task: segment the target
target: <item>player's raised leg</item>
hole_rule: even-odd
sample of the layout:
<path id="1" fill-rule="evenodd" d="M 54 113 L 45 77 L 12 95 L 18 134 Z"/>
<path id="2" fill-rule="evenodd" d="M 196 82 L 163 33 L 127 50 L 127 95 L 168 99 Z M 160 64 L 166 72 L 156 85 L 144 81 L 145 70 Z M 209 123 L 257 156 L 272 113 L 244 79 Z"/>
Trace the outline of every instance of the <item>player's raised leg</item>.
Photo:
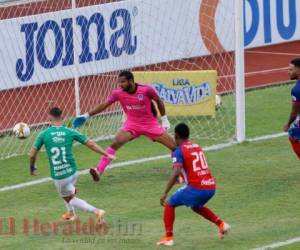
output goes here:
<path id="1" fill-rule="evenodd" d="M 105 211 L 101 209 L 99 209 L 91 205 L 84 200 L 76 197 L 75 195 L 70 195 L 72 196 L 63 197 L 63 198 L 65 201 L 66 202 L 75 209 L 78 209 L 82 211 L 92 213 L 96 215 L 96 217 L 97 223 L 102 224 L 106 223 L 105 222 L 103 218 Z"/>
<path id="2" fill-rule="evenodd" d="M 107 154 L 114 155 L 115 155 L 117 150 L 129 141 L 136 137 L 132 134 L 132 132 L 121 129 L 117 134 L 114 139 L 112 143 L 106 150 Z M 99 181 L 100 179 L 99 175 L 101 176 L 104 172 L 107 167 L 110 163 L 111 161 L 108 157 L 104 156 L 102 156 L 98 164 L 96 169 L 92 168 L 90 169 L 90 173 L 94 181 Z"/>
<path id="3" fill-rule="evenodd" d="M 79 209 L 85 212 L 95 213 L 97 221 L 99 224 L 103 223 L 103 216 L 105 212 L 105 211 L 101 209 L 97 209 L 97 208 L 89 204 L 85 201 L 76 197 L 75 194 L 75 185 L 77 178 L 77 174 L 75 174 L 63 180 L 55 180 L 54 182 L 58 192 L 65 202 L 67 207 L 73 212 L 68 215 L 70 216 L 64 215 L 63 214 L 63 218 L 67 220 L 73 220 L 76 218 L 75 213 L 75 209 Z"/>
<path id="4" fill-rule="evenodd" d="M 137 126 L 135 129 L 135 133 L 139 135 L 143 135 L 155 142 L 157 142 L 163 145 L 168 148 L 172 151 L 173 151 L 177 148 L 175 141 L 171 135 L 167 133 L 167 130 L 156 120 L 155 120 L 151 123 L 147 124 L 147 126 Z"/>
<path id="5" fill-rule="evenodd" d="M 200 207 L 198 208 L 192 208 L 193 211 L 218 226 L 219 230 L 219 235 L 220 239 L 223 239 L 224 235 L 228 233 L 230 229 L 230 226 L 219 218 L 212 210 L 206 207 Z"/>
<path id="6" fill-rule="evenodd" d="M 166 132 L 165 131 L 162 135 L 155 138 L 155 141 L 163 145 L 168 148 L 172 151 L 174 151 L 176 148 L 177 147 L 175 142 L 171 135 L 170 135 Z"/>

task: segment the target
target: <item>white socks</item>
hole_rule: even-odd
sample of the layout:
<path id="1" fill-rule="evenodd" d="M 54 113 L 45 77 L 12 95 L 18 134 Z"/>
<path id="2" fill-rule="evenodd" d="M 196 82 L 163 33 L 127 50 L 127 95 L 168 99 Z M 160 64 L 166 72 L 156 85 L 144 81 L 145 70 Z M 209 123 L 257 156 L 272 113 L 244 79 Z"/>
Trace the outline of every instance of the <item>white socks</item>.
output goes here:
<path id="1" fill-rule="evenodd" d="M 76 197 L 75 197 L 71 199 L 69 203 L 72 207 L 77 208 L 83 211 L 88 212 L 95 213 L 97 210 L 98 209 L 94 207 L 89 204 L 85 201 Z"/>
<path id="2" fill-rule="evenodd" d="M 69 203 L 64 200 L 65 205 L 69 214 L 71 214 L 75 215 L 75 210 L 73 206 Z"/>

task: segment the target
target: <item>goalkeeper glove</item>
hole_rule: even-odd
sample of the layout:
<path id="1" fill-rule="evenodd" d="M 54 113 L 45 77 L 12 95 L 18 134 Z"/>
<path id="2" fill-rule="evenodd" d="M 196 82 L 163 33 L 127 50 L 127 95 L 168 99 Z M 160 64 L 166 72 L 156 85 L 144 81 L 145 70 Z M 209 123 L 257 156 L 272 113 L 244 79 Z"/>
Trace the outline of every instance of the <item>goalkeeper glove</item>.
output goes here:
<path id="1" fill-rule="evenodd" d="M 32 164 L 31 166 L 30 164 L 30 174 L 33 176 L 37 175 L 36 174 L 35 172 L 37 169 L 35 165 L 36 164 Z"/>
<path id="2" fill-rule="evenodd" d="M 170 129 L 171 126 L 169 121 L 166 115 L 165 115 L 161 117 L 162 127 L 167 130 Z"/>
<path id="3" fill-rule="evenodd" d="M 73 122 L 73 127 L 75 128 L 79 128 L 84 122 L 85 124 L 85 122 L 90 116 L 88 112 L 75 118 Z"/>

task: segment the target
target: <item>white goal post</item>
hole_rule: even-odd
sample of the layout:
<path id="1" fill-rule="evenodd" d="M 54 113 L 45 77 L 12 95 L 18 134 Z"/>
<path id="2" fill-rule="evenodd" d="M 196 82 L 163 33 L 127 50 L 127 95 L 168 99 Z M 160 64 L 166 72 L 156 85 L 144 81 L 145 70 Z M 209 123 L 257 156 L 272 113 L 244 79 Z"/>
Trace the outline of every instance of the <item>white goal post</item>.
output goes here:
<path id="1" fill-rule="evenodd" d="M 235 71 L 236 81 L 235 79 L 236 85 L 236 137 L 237 141 L 241 143 L 241 142 L 245 141 L 246 137 L 246 132 L 245 109 L 245 69 L 244 46 L 244 28 L 243 6 L 244 0 L 235 0 Z"/>

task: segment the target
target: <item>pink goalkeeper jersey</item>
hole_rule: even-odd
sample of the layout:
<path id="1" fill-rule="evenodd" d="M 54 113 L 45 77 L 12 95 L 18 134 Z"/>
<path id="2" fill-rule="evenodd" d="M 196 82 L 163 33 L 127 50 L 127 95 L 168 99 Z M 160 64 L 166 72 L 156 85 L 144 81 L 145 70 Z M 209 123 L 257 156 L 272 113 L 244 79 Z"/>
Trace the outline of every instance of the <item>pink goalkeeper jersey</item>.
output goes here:
<path id="1" fill-rule="evenodd" d="M 158 122 L 151 109 L 151 100 L 159 96 L 154 89 L 154 88 L 148 85 L 137 84 L 137 89 L 135 93 L 128 93 L 124 91 L 120 88 L 115 89 L 110 96 L 107 101 L 111 104 L 117 101 L 119 101 L 127 117 L 125 124 L 132 124 L 141 125 L 157 124 Z"/>

